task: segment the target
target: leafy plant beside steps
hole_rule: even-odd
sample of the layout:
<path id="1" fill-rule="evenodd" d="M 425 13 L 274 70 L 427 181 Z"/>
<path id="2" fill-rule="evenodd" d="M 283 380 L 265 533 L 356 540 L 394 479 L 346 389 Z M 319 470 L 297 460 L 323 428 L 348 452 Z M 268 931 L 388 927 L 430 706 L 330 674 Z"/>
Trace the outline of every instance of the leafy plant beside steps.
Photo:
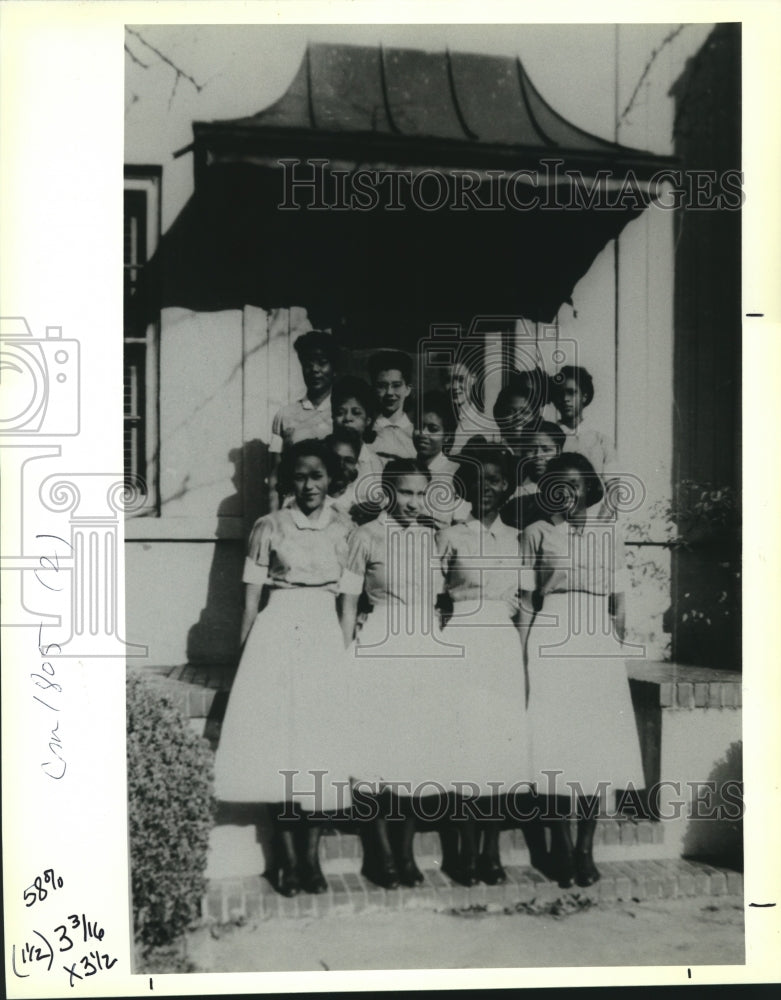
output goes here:
<path id="1" fill-rule="evenodd" d="M 130 670 L 126 678 L 129 830 L 134 929 L 137 944 L 143 948 L 172 942 L 200 914 L 200 903 L 206 887 L 205 877 L 209 836 L 217 809 L 212 790 L 213 754 L 206 741 L 192 732 L 171 698 L 155 680 L 140 670 Z"/>
<path id="2" fill-rule="evenodd" d="M 627 559 L 643 620 L 630 629 L 629 640 L 646 644 L 652 648 L 659 646 L 660 632 L 672 633 L 672 648 L 664 651 L 664 658 L 679 662 L 725 669 L 740 669 L 741 512 L 739 494 L 732 486 L 684 479 L 675 485 L 672 496 L 655 500 L 638 516 L 624 523 L 626 538 L 630 543 Z M 670 552 L 671 559 L 660 558 L 659 552 Z"/>

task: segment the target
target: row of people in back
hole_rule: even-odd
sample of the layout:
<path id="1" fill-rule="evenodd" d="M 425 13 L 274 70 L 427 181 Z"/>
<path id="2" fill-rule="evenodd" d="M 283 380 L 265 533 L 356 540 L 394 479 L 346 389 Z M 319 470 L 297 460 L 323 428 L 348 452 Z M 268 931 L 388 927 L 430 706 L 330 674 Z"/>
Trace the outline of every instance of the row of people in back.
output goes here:
<path id="1" fill-rule="evenodd" d="M 590 424 L 584 412 L 594 397 L 593 381 L 587 369 L 567 365 L 553 377 L 539 369 L 511 371 L 488 416 L 480 406 L 473 388 L 474 378 L 462 362 L 440 369 L 441 390 L 425 393 L 416 408 L 418 417 L 413 423 L 404 407 L 412 392 L 412 359 L 398 350 L 380 350 L 368 358 L 369 383 L 353 375 L 338 377 L 340 349 L 329 333 L 311 330 L 295 341 L 307 392 L 302 398 L 282 408 L 274 418 L 270 445 L 271 463 L 269 478 L 270 509 L 275 510 L 285 500 L 278 493 L 279 462 L 284 451 L 298 440 L 329 438 L 332 446 L 344 459 L 344 473 L 332 489 L 348 493 L 341 506 L 346 509 L 354 494 L 350 482 L 363 482 L 365 491 L 371 491 L 370 476 L 378 474 L 390 458 L 415 459 L 435 476 L 452 476 L 456 467 L 453 461 L 466 447 L 499 445 L 517 460 L 512 475 L 518 500 L 534 492 L 534 483 L 541 457 L 575 451 L 587 456 L 599 475 L 608 480 L 616 474 L 613 448 L 607 436 Z M 550 401 L 560 414 L 557 422 L 543 420 L 542 412 Z M 519 503 L 514 504 L 515 515 L 520 511 Z"/>

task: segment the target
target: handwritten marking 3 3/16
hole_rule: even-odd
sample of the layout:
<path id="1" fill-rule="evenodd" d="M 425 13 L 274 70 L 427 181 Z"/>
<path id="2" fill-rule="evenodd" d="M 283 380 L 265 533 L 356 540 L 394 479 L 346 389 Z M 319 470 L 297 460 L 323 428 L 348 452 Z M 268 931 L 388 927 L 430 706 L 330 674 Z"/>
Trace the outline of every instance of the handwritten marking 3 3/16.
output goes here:
<path id="1" fill-rule="evenodd" d="M 51 971 L 56 953 L 67 953 L 75 947 L 74 938 L 81 938 L 83 945 L 93 940 L 102 942 L 106 932 L 98 921 L 89 919 L 83 914 L 69 914 L 63 923 L 55 927 L 51 933 L 57 937 L 54 946 L 47 937 L 37 929 L 32 932 L 42 944 L 31 940 L 25 941 L 18 949 L 15 943 L 12 948 L 12 970 L 18 978 L 28 978 L 40 963 L 45 963 L 45 971 Z M 93 976 L 99 972 L 110 970 L 119 960 L 106 952 L 95 949 L 87 952 L 69 965 L 63 963 L 62 968 L 68 975 L 70 988 L 74 986 L 76 981 Z"/>

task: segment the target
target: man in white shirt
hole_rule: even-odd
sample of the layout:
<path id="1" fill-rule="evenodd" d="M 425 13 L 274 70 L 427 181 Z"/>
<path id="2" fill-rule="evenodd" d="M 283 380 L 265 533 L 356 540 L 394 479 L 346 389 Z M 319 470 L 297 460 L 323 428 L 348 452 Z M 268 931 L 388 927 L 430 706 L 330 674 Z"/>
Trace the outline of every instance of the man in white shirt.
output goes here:
<path id="1" fill-rule="evenodd" d="M 404 404 L 412 389 L 412 362 L 409 356 L 399 350 L 382 350 L 372 355 L 368 362 L 370 380 L 376 396 L 379 412 L 374 424 L 375 438 L 371 448 L 385 462 L 393 458 L 415 458 L 416 452 L 412 439 L 413 425 L 404 410 Z"/>
<path id="2" fill-rule="evenodd" d="M 339 348 L 331 335 L 323 331 L 313 330 L 298 337 L 294 343 L 294 348 L 299 358 L 307 391 L 304 397 L 281 408 L 274 417 L 270 442 L 269 501 L 271 512 L 280 507 L 280 500 L 277 489 L 279 464 L 283 451 L 298 441 L 314 438 L 323 439 L 332 432 L 331 390 L 339 361 Z"/>

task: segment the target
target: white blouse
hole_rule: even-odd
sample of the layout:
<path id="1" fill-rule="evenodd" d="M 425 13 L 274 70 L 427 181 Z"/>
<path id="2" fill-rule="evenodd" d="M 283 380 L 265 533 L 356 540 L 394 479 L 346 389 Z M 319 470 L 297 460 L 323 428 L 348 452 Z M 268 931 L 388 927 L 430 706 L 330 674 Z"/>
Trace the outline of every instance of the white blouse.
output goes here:
<path id="1" fill-rule="evenodd" d="M 536 591 L 542 594 L 581 591 L 602 595 L 626 591 L 628 587 L 628 576 L 625 566 L 624 542 L 615 520 L 610 521 L 598 516 L 599 504 L 589 509 L 585 523 L 577 527 L 565 519 L 555 524 L 546 519 L 536 521 L 522 531 L 520 540 L 523 565 L 521 584 L 523 591 Z"/>

